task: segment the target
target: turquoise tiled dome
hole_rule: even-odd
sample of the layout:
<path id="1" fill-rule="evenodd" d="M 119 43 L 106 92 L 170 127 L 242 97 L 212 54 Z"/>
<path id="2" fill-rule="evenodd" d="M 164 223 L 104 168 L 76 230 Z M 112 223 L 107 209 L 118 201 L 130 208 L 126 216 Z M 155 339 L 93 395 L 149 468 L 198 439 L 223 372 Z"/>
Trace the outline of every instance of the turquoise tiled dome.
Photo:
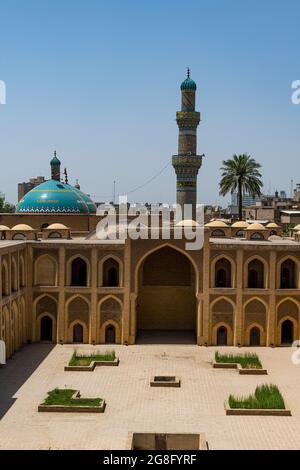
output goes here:
<path id="1" fill-rule="evenodd" d="M 78 189 L 68 184 L 60 182 L 56 180 L 49 180 L 36 187 L 26 194 L 21 201 L 17 204 L 16 211 L 18 213 L 54 213 L 91 214 L 96 213 L 96 207 L 92 200 L 88 196 Z"/>
<path id="2" fill-rule="evenodd" d="M 197 87 L 196 84 L 192 79 L 188 77 L 183 81 L 181 85 L 181 89 L 182 91 L 187 90 L 192 90 L 196 91 Z"/>

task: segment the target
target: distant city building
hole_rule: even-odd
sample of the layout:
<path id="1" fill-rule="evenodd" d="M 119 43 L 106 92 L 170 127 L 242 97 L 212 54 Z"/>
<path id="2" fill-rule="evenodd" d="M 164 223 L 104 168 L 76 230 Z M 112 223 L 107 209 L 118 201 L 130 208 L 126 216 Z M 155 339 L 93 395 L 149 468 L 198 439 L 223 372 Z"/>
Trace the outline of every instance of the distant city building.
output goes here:
<path id="1" fill-rule="evenodd" d="M 31 179 L 27 182 L 23 182 L 18 184 L 18 203 L 25 195 L 26 194 L 37 186 L 46 181 L 44 176 L 38 176 L 35 178 L 29 178 Z"/>

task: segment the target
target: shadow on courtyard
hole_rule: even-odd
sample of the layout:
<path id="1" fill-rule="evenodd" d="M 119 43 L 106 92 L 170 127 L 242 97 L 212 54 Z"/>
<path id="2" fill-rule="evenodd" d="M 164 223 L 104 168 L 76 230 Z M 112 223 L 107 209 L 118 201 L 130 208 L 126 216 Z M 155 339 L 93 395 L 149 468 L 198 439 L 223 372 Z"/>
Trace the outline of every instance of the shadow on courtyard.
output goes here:
<path id="1" fill-rule="evenodd" d="M 189 331 L 167 330 L 139 330 L 136 340 L 136 343 L 145 345 L 147 344 L 151 345 L 156 344 L 191 344 L 196 344 L 196 339 L 194 331 Z"/>
<path id="2" fill-rule="evenodd" d="M 3 417 L 15 402 L 18 398 L 14 398 L 15 395 L 20 388 L 28 379 L 37 368 L 43 361 L 54 347 L 54 344 L 42 343 L 38 344 L 26 345 L 10 359 L 8 360 L 6 365 L 0 368 L 0 419 L 4 418 Z"/>

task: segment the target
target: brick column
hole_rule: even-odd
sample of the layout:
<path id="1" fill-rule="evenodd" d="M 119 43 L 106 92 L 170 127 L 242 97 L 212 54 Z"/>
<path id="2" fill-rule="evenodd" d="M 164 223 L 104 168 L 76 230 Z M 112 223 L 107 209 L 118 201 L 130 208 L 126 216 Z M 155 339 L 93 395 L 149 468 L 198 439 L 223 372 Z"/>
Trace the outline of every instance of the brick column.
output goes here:
<path id="1" fill-rule="evenodd" d="M 238 344 L 242 345 L 244 343 L 243 332 L 243 297 L 242 293 L 243 285 L 243 252 L 242 248 L 237 250 L 236 267 L 236 293 L 237 291 L 236 298 L 236 310 L 234 318 L 234 345 L 238 347 Z"/>
<path id="2" fill-rule="evenodd" d="M 266 342 L 267 346 L 276 345 L 276 251 L 271 251 L 270 255 L 269 268 L 269 293 L 270 291 L 269 300 L 269 310 L 267 313 L 267 338 Z"/>
<path id="3" fill-rule="evenodd" d="M 203 258 L 203 302 L 202 306 L 203 324 L 202 339 L 201 343 L 203 344 L 207 343 L 208 345 L 212 343 L 211 334 L 212 322 L 210 314 L 210 298 L 209 294 L 210 288 L 210 257 L 209 234 L 209 229 L 204 229 L 204 235 Z"/>
<path id="4" fill-rule="evenodd" d="M 130 324 L 135 321 L 135 317 L 131 318 L 131 309 L 130 305 L 131 301 L 130 294 L 131 284 L 130 280 L 131 274 L 131 242 L 128 238 L 125 242 L 124 253 L 124 271 L 123 284 L 124 292 L 123 301 L 122 324 L 122 337 L 121 341 L 123 344 L 128 341 L 128 344 L 132 344 L 132 339 L 130 331 L 131 331 Z"/>
<path id="5" fill-rule="evenodd" d="M 91 301 L 90 324 L 90 335 L 89 342 L 93 344 L 97 344 L 97 291 L 98 257 L 98 253 L 97 248 L 92 248 L 91 257 Z"/>
<path id="6" fill-rule="evenodd" d="M 59 247 L 59 259 L 58 268 L 59 266 L 58 285 L 59 289 L 58 294 L 58 300 L 57 323 L 57 341 L 62 344 L 67 341 L 67 333 L 65 330 L 65 316 L 68 314 L 65 310 L 65 282 L 66 260 L 65 247 Z"/>

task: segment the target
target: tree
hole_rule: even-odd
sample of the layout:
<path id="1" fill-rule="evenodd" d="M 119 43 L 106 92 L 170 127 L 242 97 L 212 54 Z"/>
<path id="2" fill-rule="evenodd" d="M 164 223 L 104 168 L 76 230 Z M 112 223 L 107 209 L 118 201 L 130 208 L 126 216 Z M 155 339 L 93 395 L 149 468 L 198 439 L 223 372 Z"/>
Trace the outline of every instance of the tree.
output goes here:
<path id="1" fill-rule="evenodd" d="M 238 155 L 234 154 L 232 159 L 224 160 L 221 168 L 222 174 L 221 180 L 219 185 L 220 189 L 220 195 L 224 196 L 230 192 L 234 193 L 237 189 L 238 193 L 238 200 L 239 220 L 242 220 L 242 205 L 243 195 L 247 193 L 253 197 L 261 195 L 261 189 L 263 185 L 261 180 L 262 176 L 259 170 L 262 166 L 253 158 L 247 154 Z"/>
<path id="2" fill-rule="evenodd" d="M 15 211 L 15 206 L 5 201 L 5 196 L 2 194 L 0 194 L 0 213 L 14 213 Z"/>

